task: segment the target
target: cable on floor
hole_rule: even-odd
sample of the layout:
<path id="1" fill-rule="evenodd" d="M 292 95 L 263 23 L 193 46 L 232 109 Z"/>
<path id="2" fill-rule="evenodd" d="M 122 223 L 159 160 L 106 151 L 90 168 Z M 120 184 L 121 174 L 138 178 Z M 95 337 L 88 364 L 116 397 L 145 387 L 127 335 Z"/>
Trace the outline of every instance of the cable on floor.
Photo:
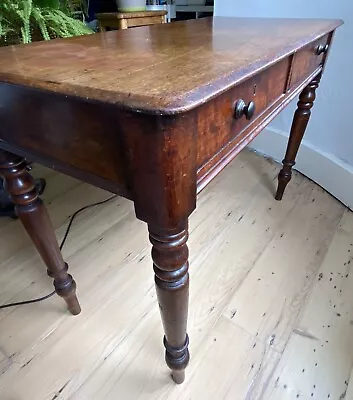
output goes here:
<path id="1" fill-rule="evenodd" d="M 62 250 L 65 244 L 73 223 L 75 218 L 82 212 L 90 208 L 107 203 L 108 202 L 117 197 L 117 195 L 113 195 L 107 199 L 102 201 L 87 205 L 77 210 L 71 217 L 63 238 L 60 245 L 60 250 Z M 44 296 L 37 298 L 28 300 L 0 305 L 0 309 L 3 309 L 16 306 L 36 303 L 47 299 L 53 296 L 53 295 L 57 292 L 53 291 L 52 292 Z"/>

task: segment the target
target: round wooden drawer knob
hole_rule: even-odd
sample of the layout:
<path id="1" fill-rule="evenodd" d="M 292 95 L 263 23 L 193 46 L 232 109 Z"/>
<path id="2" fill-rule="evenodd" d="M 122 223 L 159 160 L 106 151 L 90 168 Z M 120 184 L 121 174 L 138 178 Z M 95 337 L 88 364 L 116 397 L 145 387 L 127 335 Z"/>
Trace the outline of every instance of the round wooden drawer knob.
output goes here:
<path id="1" fill-rule="evenodd" d="M 320 44 L 316 49 L 316 53 L 317 55 L 326 54 L 329 48 L 329 45 L 328 44 L 324 45 L 325 44 Z"/>
<path id="2" fill-rule="evenodd" d="M 239 119 L 243 116 L 245 116 L 247 120 L 250 120 L 253 116 L 255 112 L 255 104 L 252 100 L 246 105 L 245 101 L 241 99 L 235 103 L 234 119 Z"/>

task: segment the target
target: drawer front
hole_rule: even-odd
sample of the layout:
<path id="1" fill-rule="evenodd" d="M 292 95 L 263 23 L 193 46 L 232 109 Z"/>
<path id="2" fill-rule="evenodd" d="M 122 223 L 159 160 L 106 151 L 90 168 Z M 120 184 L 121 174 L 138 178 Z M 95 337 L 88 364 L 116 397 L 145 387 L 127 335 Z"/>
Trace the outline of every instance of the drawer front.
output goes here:
<path id="1" fill-rule="evenodd" d="M 290 65 L 290 59 L 288 58 L 281 61 L 262 72 L 244 82 L 210 102 L 202 106 L 199 113 L 198 124 L 198 151 L 197 160 L 199 168 L 207 162 L 213 156 L 251 124 L 255 122 L 258 117 L 277 100 L 283 96 L 286 90 Z M 237 119 L 235 117 L 235 104 L 242 99 L 247 106 L 252 101 L 255 106 L 255 110 L 251 119 L 249 121 L 244 115 Z"/>
<path id="2" fill-rule="evenodd" d="M 0 84 L 0 139 L 13 147 L 14 151 L 22 150 L 28 158 L 78 178 L 92 184 L 114 192 L 120 191 L 123 196 L 130 197 L 126 175 L 126 159 L 119 155 L 126 153 L 116 136 L 113 127 L 119 126 L 120 114 L 113 108 L 106 107 L 101 103 L 89 103 L 84 100 L 14 85 Z M 28 116 L 24 124 L 24 116 Z"/>
<path id="3" fill-rule="evenodd" d="M 297 86 L 301 82 L 317 69 L 324 61 L 325 51 L 320 54 L 316 53 L 320 45 L 323 48 L 329 44 L 329 35 L 326 35 L 314 42 L 308 45 L 294 55 L 292 71 L 290 81 L 290 88 Z"/>

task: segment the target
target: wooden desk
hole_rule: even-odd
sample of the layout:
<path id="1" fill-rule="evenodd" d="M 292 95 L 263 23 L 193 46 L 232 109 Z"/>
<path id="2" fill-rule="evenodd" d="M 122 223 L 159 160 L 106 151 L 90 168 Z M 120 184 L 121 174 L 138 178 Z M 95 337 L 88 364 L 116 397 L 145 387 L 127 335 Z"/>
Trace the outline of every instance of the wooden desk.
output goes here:
<path id="1" fill-rule="evenodd" d="M 133 27 L 145 26 L 149 25 L 160 24 L 167 22 L 166 21 L 167 10 L 158 10 L 156 11 L 125 12 L 107 13 L 101 13 L 96 15 L 99 25 L 101 31 L 105 31 L 109 28 L 122 29 L 127 29 Z"/>
<path id="2" fill-rule="evenodd" d="M 188 307 L 188 218 L 196 206 L 197 195 L 295 96 L 300 95 L 281 172 L 276 197 L 279 201 L 291 177 L 291 170 L 307 124 L 335 29 L 343 22 L 335 20 L 303 20 L 214 18 L 189 21 L 125 31 L 115 31 L 75 38 L 0 49 L 0 170 L 22 221 L 53 277 L 57 293 L 65 299 L 71 312 L 78 315 L 80 308 L 75 293 L 75 282 L 67 272 L 45 209 L 36 192 L 33 181 L 26 169 L 25 157 L 133 200 L 137 218 L 148 223 L 157 292 L 165 333 L 166 360 L 176 382 L 181 384 L 189 358 L 186 330 Z"/>

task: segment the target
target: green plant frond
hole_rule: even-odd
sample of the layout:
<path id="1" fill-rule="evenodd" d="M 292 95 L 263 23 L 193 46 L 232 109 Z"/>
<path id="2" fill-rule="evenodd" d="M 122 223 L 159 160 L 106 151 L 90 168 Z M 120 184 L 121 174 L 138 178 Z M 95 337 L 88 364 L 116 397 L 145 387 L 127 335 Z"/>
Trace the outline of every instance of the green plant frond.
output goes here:
<path id="1" fill-rule="evenodd" d="M 32 10 L 32 0 L 29 0 L 24 3 L 23 18 L 23 25 L 24 31 L 26 36 L 25 37 L 24 43 L 28 43 L 31 42 L 31 30 L 30 26 Z"/>
<path id="2" fill-rule="evenodd" d="M 70 2 L 67 0 L 62 3 L 57 0 L 0 0 L 0 43 L 9 44 L 9 38 L 11 38 L 10 42 L 16 43 L 28 43 L 34 40 L 38 40 L 42 39 L 47 40 L 58 37 L 67 37 L 94 33 L 84 23 L 71 17 L 69 9 Z"/>
<path id="3" fill-rule="evenodd" d="M 24 27 L 21 27 L 20 30 L 22 38 L 22 42 L 25 44 L 29 43 L 29 37 L 28 39 L 27 34 Z"/>
<path id="4" fill-rule="evenodd" d="M 60 10 L 51 10 L 45 9 L 45 17 L 48 22 L 50 21 L 49 26 L 50 24 L 50 30 L 55 33 L 59 37 L 68 37 L 89 34 L 93 32 L 83 23 L 68 16 Z"/>
<path id="5" fill-rule="evenodd" d="M 50 36 L 47 28 L 45 19 L 42 14 L 41 9 L 37 7 L 34 7 L 32 11 L 32 16 L 35 20 L 37 23 L 42 35 L 44 40 L 50 40 Z"/>
<path id="6" fill-rule="evenodd" d="M 40 8 L 52 8 L 56 9 L 60 8 L 60 1 L 58 0 L 34 0 L 35 7 L 36 6 Z"/>

